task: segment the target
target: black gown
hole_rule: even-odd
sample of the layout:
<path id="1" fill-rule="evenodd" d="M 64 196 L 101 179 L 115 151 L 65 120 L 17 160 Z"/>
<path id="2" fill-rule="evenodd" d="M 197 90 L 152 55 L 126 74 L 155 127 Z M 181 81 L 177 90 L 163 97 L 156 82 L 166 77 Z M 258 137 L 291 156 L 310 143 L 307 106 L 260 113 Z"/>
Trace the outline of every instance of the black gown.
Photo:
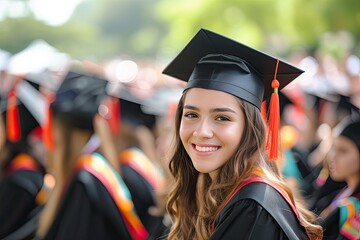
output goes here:
<path id="1" fill-rule="evenodd" d="M 338 207 L 333 211 L 328 216 L 327 218 L 326 217 L 322 224 L 324 229 L 324 240 L 348 240 L 348 239 L 351 239 L 351 238 L 347 237 L 342 234 L 340 230 L 340 208 Z M 357 199 L 359 202 L 360 203 L 360 187 L 358 187 L 350 197 Z M 360 239 L 360 228 L 359 225 L 357 226 L 357 239 Z M 360 216 L 358 215 L 358 219 L 360 219 Z M 359 214 L 359 210 L 358 210 L 357 214 Z M 358 224 L 359 224 L 359 220 L 358 220 Z M 356 238 L 352 238 L 352 239 L 356 239 Z"/>
<path id="2" fill-rule="evenodd" d="M 234 195 L 218 216 L 214 224 L 214 231 L 209 240 L 218 240 L 223 239 L 230 240 L 234 239 L 255 240 L 280 240 L 285 239 L 298 240 L 308 239 L 305 230 L 300 224 L 292 210 L 280 193 L 270 186 L 264 183 L 255 182 L 245 186 L 238 192 Z M 251 197 L 256 192 L 256 200 Z M 271 209 L 272 214 L 267 209 Z M 277 221 L 280 220 L 281 224 Z"/>
<path id="3" fill-rule="evenodd" d="M 165 235 L 168 231 L 168 227 L 163 224 L 163 216 L 154 216 L 149 213 L 149 208 L 156 206 L 155 199 L 155 192 L 157 187 L 152 185 L 141 173 L 141 172 L 130 164 L 127 164 L 128 161 L 137 161 L 133 158 L 141 158 L 145 157 L 144 153 L 140 149 L 136 148 L 130 148 L 121 153 L 119 159 L 120 163 L 124 181 L 128 187 L 131 194 L 136 211 L 144 226 L 148 230 L 149 234 L 149 239 L 157 239 Z M 153 178 L 162 178 L 158 175 Z M 126 158 L 126 161 L 123 160 Z M 157 180 L 153 179 L 155 181 Z"/>
<path id="4" fill-rule="evenodd" d="M 38 202 L 36 198 L 44 183 L 43 172 L 34 159 L 27 155 L 27 163 L 22 161 L 12 168 L 12 161 L 7 168 L 11 171 L 7 171 L 0 183 L 0 239 L 4 238 L 18 229 L 34 217 L 40 211 L 42 203 Z M 34 233 L 35 227 L 30 233 L 29 239 Z"/>
<path id="5" fill-rule="evenodd" d="M 333 181 L 330 177 L 328 177 L 325 182 L 323 186 L 322 186 L 314 192 L 312 197 L 313 198 L 309 199 L 310 210 L 314 212 L 315 214 L 320 215 L 322 211 L 326 209 L 331 203 L 332 201 L 340 191 L 346 187 L 346 183 L 344 182 L 337 182 Z"/>
<path id="6" fill-rule="evenodd" d="M 61 204 L 57 214 L 45 238 L 51 240 L 56 239 L 60 240 L 65 239 L 82 239 L 86 240 L 111 239 L 132 239 L 131 235 L 127 226 L 126 220 L 120 212 L 109 190 L 99 178 L 85 168 L 82 168 L 73 176 L 66 190 Z"/>

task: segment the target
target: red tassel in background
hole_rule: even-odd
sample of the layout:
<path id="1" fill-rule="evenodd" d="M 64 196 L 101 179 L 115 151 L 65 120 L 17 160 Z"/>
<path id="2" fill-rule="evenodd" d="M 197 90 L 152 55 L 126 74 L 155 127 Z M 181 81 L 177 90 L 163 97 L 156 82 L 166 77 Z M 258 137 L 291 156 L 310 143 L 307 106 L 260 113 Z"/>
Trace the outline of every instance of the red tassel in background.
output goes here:
<path id="1" fill-rule="evenodd" d="M 54 100 L 55 96 L 53 94 L 49 94 L 47 97 L 47 110 L 46 117 L 44 120 L 44 122 L 42 128 L 43 129 L 42 134 L 43 139 L 45 148 L 50 151 L 52 151 L 54 148 L 55 147 L 54 140 L 52 132 L 53 131 L 52 122 L 52 112 L 50 106 L 50 105 Z"/>
<path id="2" fill-rule="evenodd" d="M 6 125 L 7 125 L 6 129 L 7 135 L 7 139 L 11 142 L 16 142 L 20 140 L 21 136 L 20 120 L 19 115 L 18 106 L 15 87 L 12 87 L 14 88 L 10 90 L 8 94 L 8 100 L 6 118 Z"/>
<path id="3" fill-rule="evenodd" d="M 110 113 L 110 117 L 108 120 L 108 121 L 111 131 L 114 135 L 118 135 L 120 132 L 121 127 L 120 110 L 120 100 L 117 98 L 110 97 L 108 103 L 108 105 Z"/>

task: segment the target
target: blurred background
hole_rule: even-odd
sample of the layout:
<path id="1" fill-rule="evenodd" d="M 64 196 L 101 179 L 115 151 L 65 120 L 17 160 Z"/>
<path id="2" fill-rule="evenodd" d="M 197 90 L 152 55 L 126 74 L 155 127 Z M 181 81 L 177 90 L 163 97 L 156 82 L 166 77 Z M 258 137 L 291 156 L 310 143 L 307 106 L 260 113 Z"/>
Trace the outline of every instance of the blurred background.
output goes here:
<path id="1" fill-rule="evenodd" d="M 336 154 L 347 151 L 332 146 L 348 119 L 360 122 L 360 0 L 335 0 L 106 0 L 0 0 L 0 114 L 11 109 L 15 119 L 16 93 L 39 125 L 43 124 L 41 132 L 50 124 L 43 119 L 51 116 L 47 110 L 54 94 L 70 67 L 81 67 L 88 73 L 101 76 L 108 80 L 107 94 L 111 97 L 103 112 L 104 118 L 113 124 L 115 138 L 114 143 L 118 156 L 130 146 L 137 146 L 154 166 L 155 171 L 143 171 L 145 181 L 150 173 L 169 184 L 168 161 L 173 137 L 175 113 L 178 101 L 183 91 L 184 83 L 161 74 L 164 68 L 202 27 L 278 57 L 306 71 L 281 92 L 281 148 L 283 157 L 277 162 L 282 173 L 290 187 L 297 190 L 307 203 L 307 207 L 325 220 L 341 199 L 351 196 L 359 197 L 359 170 L 358 158 L 343 169 L 354 171 L 342 173 L 346 177 L 332 179 L 331 175 L 334 171 L 331 162 Z M 11 129 L 5 124 L 5 117 L 0 116 L 0 203 L 6 201 L 16 209 L 20 209 L 18 203 L 7 196 L 15 190 L 9 187 L 9 193 L 1 190 L 8 168 L 14 161 L 10 154 L 16 144 L 8 142 L 5 137 L 5 129 Z M 25 143 L 34 146 L 38 163 L 42 168 L 41 176 L 52 172 L 59 164 L 46 154 L 46 135 L 31 129 L 34 133 L 24 137 Z M 165 206 L 168 189 L 160 184 L 149 191 L 149 195 L 152 200 L 151 207 L 157 206 L 158 213 L 154 215 L 166 218 Z M 1 207 L 13 217 L 12 208 L 0 204 L 0 239 L 24 224 L 17 221 L 10 232 L 4 231 L 8 218 L 1 211 Z M 48 184 L 45 176 L 43 186 L 51 186 L 47 192 L 51 193 L 56 180 Z M 93 143 L 90 138 L 88 146 L 95 148 L 103 140 Z M 147 216 L 150 212 L 144 207 L 137 210 Z M 355 137 L 360 136 L 359 128 L 352 131 Z M 357 186 L 351 185 L 353 174 L 357 180 Z M 141 192 L 128 183 L 130 191 Z M 123 163 L 119 164 L 115 161 L 123 172 Z M 40 207 L 48 200 L 45 196 Z M 26 218 L 19 215 L 21 221 Z M 156 189 L 156 197 L 152 194 Z M 32 86 L 26 85 L 27 80 Z"/>
<path id="2" fill-rule="evenodd" d="M 13 54 L 22 50 L 31 42 L 36 39 L 42 39 L 61 51 L 70 54 L 73 58 L 88 59 L 96 61 L 101 61 L 126 54 L 133 57 L 150 58 L 158 60 L 171 59 L 192 36 L 202 27 L 221 33 L 253 47 L 262 49 L 286 57 L 291 53 L 302 48 L 311 52 L 317 49 L 330 53 L 337 58 L 341 58 L 349 50 L 358 55 L 360 51 L 360 2 L 356 0 L 339 1 L 333 0 L 290 0 L 286 1 L 278 0 L 227 0 L 223 1 L 205 0 L 101 0 L 0 0 L 0 48 Z"/>

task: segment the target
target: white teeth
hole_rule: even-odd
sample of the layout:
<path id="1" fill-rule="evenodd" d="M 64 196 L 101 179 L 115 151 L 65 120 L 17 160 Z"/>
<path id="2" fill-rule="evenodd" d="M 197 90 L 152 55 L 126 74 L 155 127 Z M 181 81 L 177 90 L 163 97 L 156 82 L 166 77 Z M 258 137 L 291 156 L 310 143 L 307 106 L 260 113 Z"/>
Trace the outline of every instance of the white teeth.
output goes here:
<path id="1" fill-rule="evenodd" d="M 217 147 L 201 147 L 196 145 L 195 147 L 196 149 L 197 150 L 201 152 L 210 152 L 215 151 L 219 148 Z"/>

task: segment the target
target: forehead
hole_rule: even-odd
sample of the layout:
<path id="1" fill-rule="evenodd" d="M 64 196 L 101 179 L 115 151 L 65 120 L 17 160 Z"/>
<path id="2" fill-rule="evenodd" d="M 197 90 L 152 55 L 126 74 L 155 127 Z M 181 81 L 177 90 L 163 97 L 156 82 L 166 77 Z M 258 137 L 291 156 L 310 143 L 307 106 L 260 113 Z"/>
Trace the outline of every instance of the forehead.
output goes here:
<path id="1" fill-rule="evenodd" d="M 339 135 L 341 136 L 336 137 L 334 141 L 334 146 L 338 148 L 351 149 L 355 151 L 358 151 L 357 147 L 353 141 L 352 142 L 349 138 Z"/>
<path id="2" fill-rule="evenodd" d="M 204 106 L 211 106 L 216 107 L 223 106 L 221 107 L 228 106 L 232 106 L 237 105 L 240 109 L 240 99 L 228 93 L 216 90 L 212 90 L 200 88 L 192 88 L 190 89 L 185 92 L 184 105 L 189 104 L 199 106 L 197 105 Z"/>

